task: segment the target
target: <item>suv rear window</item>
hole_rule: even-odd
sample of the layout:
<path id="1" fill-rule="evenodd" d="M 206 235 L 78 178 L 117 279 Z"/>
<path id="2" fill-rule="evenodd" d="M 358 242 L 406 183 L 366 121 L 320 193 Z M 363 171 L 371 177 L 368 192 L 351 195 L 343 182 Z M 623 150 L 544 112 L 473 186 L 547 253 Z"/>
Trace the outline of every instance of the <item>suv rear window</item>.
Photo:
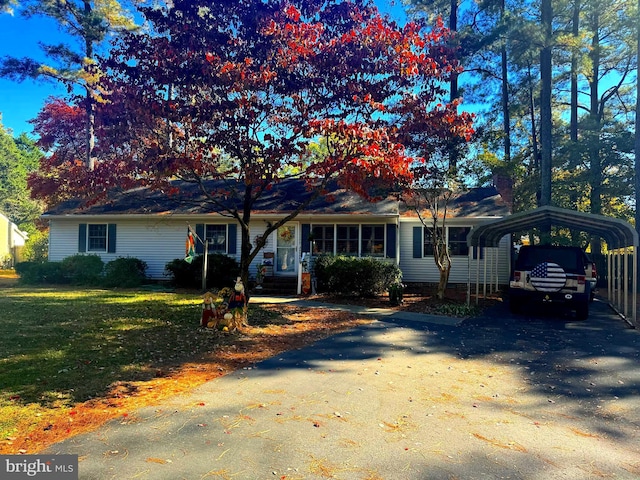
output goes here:
<path id="1" fill-rule="evenodd" d="M 574 247 L 540 246 L 523 246 L 520 250 L 515 265 L 515 270 L 522 271 L 529 271 L 538 265 L 544 262 L 551 262 L 562 266 L 565 271 L 573 273 L 584 274 L 585 266 L 583 262 L 584 254 L 580 248 Z"/>

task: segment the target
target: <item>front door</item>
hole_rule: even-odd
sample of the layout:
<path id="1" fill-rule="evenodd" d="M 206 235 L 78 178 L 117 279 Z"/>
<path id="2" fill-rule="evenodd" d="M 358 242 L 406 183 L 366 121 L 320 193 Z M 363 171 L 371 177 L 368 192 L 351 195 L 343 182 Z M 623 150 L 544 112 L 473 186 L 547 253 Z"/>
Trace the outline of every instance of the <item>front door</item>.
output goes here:
<path id="1" fill-rule="evenodd" d="M 276 247 L 276 252 L 275 273 L 281 275 L 296 275 L 298 266 L 297 255 L 297 224 L 288 224 L 278 228 L 277 232 Z"/>

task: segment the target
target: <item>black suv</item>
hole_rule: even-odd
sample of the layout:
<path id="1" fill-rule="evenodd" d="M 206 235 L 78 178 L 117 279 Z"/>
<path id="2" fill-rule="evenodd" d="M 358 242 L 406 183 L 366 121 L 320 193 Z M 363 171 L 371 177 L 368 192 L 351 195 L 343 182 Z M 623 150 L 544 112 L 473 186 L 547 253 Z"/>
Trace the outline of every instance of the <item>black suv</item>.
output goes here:
<path id="1" fill-rule="evenodd" d="M 514 270 L 510 282 L 509 294 L 510 308 L 513 313 L 520 313 L 526 304 L 530 303 L 545 304 L 553 304 L 575 310 L 577 319 L 587 319 L 589 312 L 589 307 L 591 296 L 591 285 L 587 276 L 587 270 L 592 267 L 583 251 L 578 247 L 569 247 L 545 245 L 521 246 L 514 266 Z"/>

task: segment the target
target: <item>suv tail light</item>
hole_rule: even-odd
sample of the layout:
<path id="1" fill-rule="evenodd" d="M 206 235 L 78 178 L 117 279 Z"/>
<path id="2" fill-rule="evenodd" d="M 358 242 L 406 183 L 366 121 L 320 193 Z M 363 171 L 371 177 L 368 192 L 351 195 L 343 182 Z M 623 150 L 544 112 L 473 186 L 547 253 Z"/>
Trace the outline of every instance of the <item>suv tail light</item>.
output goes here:
<path id="1" fill-rule="evenodd" d="M 597 278 L 597 270 L 596 263 L 594 262 L 592 262 L 592 276 L 593 278 Z"/>
<path id="2" fill-rule="evenodd" d="M 582 275 L 578 275 L 577 277 L 577 281 L 579 285 L 584 285 L 586 277 Z"/>
<path id="3" fill-rule="evenodd" d="M 514 274 L 514 281 L 519 282 L 521 279 L 521 272 L 519 271 L 515 271 Z"/>

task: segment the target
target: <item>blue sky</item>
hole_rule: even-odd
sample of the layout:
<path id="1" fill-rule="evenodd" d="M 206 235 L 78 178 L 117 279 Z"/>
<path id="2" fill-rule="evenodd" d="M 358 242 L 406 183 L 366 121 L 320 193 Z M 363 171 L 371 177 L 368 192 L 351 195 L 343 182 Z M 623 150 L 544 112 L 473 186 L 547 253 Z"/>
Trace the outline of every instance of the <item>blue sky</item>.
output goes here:
<path id="1" fill-rule="evenodd" d="M 36 82 L 29 80 L 20 83 L 0 78 L 0 106 L 1 122 L 6 128 L 11 129 L 15 136 L 23 132 L 32 134 L 32 127 L 27 121 L 35 117 L 49 96 L 64 96 L 67 92 L 61 85 L 50 82 Z M 27 20 L 20 16 L 17 7 L 13 16 L 8 14 L 0 14 L 0 58 L 8 55 L 18 57 L 28 56 L 44 60 L 38 45 L 39 40 L 47 43 L 56 41 L 61 36 L 55 22 L 42 18 L 34 17 Z M 388 13 L 402 24 L 406 19 L 400 0 L 374 0 L 382 12 Z"/>

